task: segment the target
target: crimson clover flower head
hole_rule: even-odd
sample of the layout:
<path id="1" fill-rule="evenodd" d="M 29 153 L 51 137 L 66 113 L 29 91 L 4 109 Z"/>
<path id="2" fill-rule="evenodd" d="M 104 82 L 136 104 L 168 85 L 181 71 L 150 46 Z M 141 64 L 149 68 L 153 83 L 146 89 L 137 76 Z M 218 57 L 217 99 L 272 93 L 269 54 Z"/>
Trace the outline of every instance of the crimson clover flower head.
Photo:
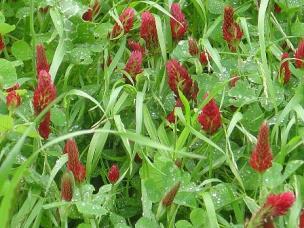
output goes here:
<path id="1" fill-rule="evenodd" d="M 128 43 L 127 41 L 128 46 L 131 51 L 140 51 L 142 54 L 143 57 L 145 53 L 145 48 L 141 46 L 141 44 L 140 43 L 135 41 L 131 39 L 128 39 Z"/>
<path id="2" fill-rule="evenodd" d="M 3 37 L 2 37 L 0 33 L 0 53 L 5 47 L 5 45 Z"/>
<path id="3" fill-rule="evenodd" d="M 8 108 L 9 109 L 13 109 L 17 107 L 21 104 L 21 98 L 15 90 L 13 90 L 9 92 L 8 93 L 6 97 L 6 104 Z"/>
<path id="4" fill-rule="evenodd" d="M 132 51 L 130 56 L 125 66 L 124 70 L 134 79 L 135 79 L 136 75 L 137 75 L 143 71 L 142 66 L 142 52 L 135 50 L 136 51 Z"/>
<path id="5" fill-rule="evenodd" d="M 295 59 L 296 57 L 295 64 L 296 68 L 304 68 L 304 40 L 301 40 L 298 45 L 298 47 L 294 55 Z"/>
<path id="6" fill-rule="evenodd" d="M 169 60 L 166 64 L 166 69 L 168 76 L 168 82 L 169 86 L 174 93 L 178 96 L 179 96 L 178 91 L 178 86 L 180 86 L 180 88 L 183 93 L 186 97 L 190 97 L 191 95 L 191 91 L 193 83 L 193 82 L 188 72 L 176 59 L 171 59 L 173 60 Z"/>
<path id="7" fill-rule="evenodd" d="M 120 176 L 120 174 L 118 166 L 115 164 L 113 164 L 109 170 L 108 173 L 108 178 L 110 182 L 110 183 L 115 184 L 119 178 Z"/>
<path id="8" fill-rule="evenodd" d="M 66 173 L 65 172 L 61 179 L 61 198 L 66 201 L 71 201 L 73 197 L 73 178 L 69 172 Z"/>
<path id="9" fill-rule="evenodd" d="M 82 165 L 80 160 L 79 159 L 79 154 L 78 147 L 75 140 L 73 139 L 68 139 L 65 144 L 64 151 L 68 156 L 68 160 L 67 167 L 73 174 L 76 181 L 80 183 L 84 181 L 86 173 L 85 167 Z"/>
<path id="10" fill-rule="evenodd" d="M 162 204 L 164 207 L 168 207 L 172 205 L 173 202 L 176 195 L 177 194 L 181 184 L 179 181 L 178 183 L 173 186 L 166 194 L 162 200 Z"/>
<path id="11" fill-rule="evenodd" d="M 92 21 L 93 17 L 93 9 L 90 8 L 82 15 L 82 19 L 85 21 Z"/>
<path id="12" fill-rule="evenodd" d="M 208 64 L 208 59 L 210 62 L 211 57 L 208 52 L 204 51 L 203 50 L 200 54 L 200 60 L 201 64 L 205 66 L 206 65 Z"/>
<path id="13" fill-rule="evenodd" d="M 295 201 L 295 196 L 293 192 L 283 192 L 285 193 L 275 194 L 270 194 L 267 198 L 265 203 L 263 207 L 266 208 L 270 208 L 270 215 L 274 217 L 285 215 L 288 211 Z"/>
<path id="14" fill-rule="evenodd" d="M 44 46 L 42 45 L 44 44 L 38 44 L 36 47 L 36 68 L 37 74 L 39 77 L 40 71 L 45 70 L 43 71 L 49 72 L 50 67 L 47 60 Z"/>
<path id="15" fill-rule="evenodd" d="M 279 14 L 279 12 L 280 14 L 282 10 L 280 6 L 276 3 L 274 5 L 274 9 L 275 13 Z"/>
<path id="16" fill-rule="evenodd" d="M 39 73 L 38 78 L 38 84 L 34 92 L 33 100 L 33 104 L 34 110 L 36 115 L 39 115 L 56 97 L 56 89 L 53 83 L 52 82 L 50 74 L 46 71 L 42 69 Z M 38 128 L 40 134 L 44 139 L 48 139 L 48 137 L 50 133 L 50 110 L 44 117 Z"/>
<path id="17" fill-rule="evenodd" d="M 286 84 L 287 84 L 291 77 L 291 72 L 289 67 L 289 63 L 286 59 L 290 58 L 289 57 L 289 54 L 286 52 L 282 54 L 281 58 L 281 62 L 282 62 L 280 67 L 280 71 L 279 74 L 282 79 L 283 77 L 283 83 Z"/>
<path id="18" fill-rule="evenodd" d="M 264 122 L 260 127 L 256 146 L 252 152 L 249 162 L 250 166 L 256 171 L 261 173 L 265 171 L 272 166 L 272 154 L 270 145 L 269 140 L 269 128 L 267 122 Z"/>
<path id="19" fill-rule="evenodd" d="M 153 15 L 148 11 L 146 11 L 142 13 L 141 18 L 140 35 L 145 41 L 147 46 L 150 47 L 151 47 L 157 43 L 158 39 L 156 25 L 155 19 Z"/>
<path id="20" fill-rule="evenodd" d="M 170 18 L 170 24 L 172 36 L 174 40 L 178 41 L 182 39 L 186 32 L 188 27 L 188 23 L 178 3 L 173 3 L 171 6 L 171 13 L 173 17 L 174 18 Z"/>
<path id="21" fill-rule="evenodd" d="M 198 120 L 202 127 L 208 134 L 212 134 L 216 132 L 221 126 L 221 124 L 222 124 L 220 111 L 214 99 L 212 98 L 202 109 L 202 110 L 199 116 L 198 115 Z M 204 96 L 204 98 L 205 100 L 208 96 L 207 92 Z"/>
<path id="22" fill-rule="evenodd" d="M 234 9 L 230 6 L 226 6 L 224 9 L 224 18 L 222 27 L 223 37 L 226 41 L 228 44 L 229 49 L 233 52 L 236 52 L 236 49 L 239 42 L 242 39 L 243 33 L 239 25 L 235 22 L 233 17 L 234 15 Z"/>
<path id="23" fill-rule="evenodd" d="M 115 24 L 112 30 L 112 37 L 114 38 L 121 34 L 121 33 L 123 29 L 125 33 L 128 33 L 133 27 L 135 13 L 134 9 L 130 8 L 126 8 L 121 14 L 119 17 L 119 19 L 121 23 L 123 26 L 123 28 L 122 29 L 118 23 L 115 23 Z"/>
<path id="24" fill-rule="evenodd" d="M 190 37 L 188 40 L 189 52 L 192 56 L 197 56 L 199 52 L 199 48 L 197 42 L 194 38 Z"/>
<path id="25" fill-rule="evenodd" d="M 230 81 L 230 87 L 235 87 L 237 82 L 240 78 L 239 76 L 236 75 L 232 76 L 232 77 Z"/>

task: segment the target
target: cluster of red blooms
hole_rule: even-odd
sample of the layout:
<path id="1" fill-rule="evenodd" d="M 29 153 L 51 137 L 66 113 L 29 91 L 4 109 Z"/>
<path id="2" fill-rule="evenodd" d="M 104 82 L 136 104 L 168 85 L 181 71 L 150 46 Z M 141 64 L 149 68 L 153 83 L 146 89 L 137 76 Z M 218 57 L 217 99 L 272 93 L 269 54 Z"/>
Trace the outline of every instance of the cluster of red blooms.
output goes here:
<path id="1" fill-rule="evenodd" d="M 158 41 L 157 31 L 156 26 L 155 18 L 154 17 L 149 11 L 142 12 L 141 19 L 140 36 L 145 40 L 147 47 L 151 47 L 156 45 Z"/>
<path id="2" fill-rule="evenodd" d="M 5 44 L 2 36 L 0 33 L 0 52 L 5 48 Z"/>
<path id="3" fill-rule="evenodd" d="M 143 56 L 141 51 L 135 50 L 136 51 L 132 51 L 130 56 L 125 66 L 124 70 L 131 76 L 134 81 L 136 77 L 136 76 L 142 72 L 143 71 L 142 66 L 142 60 Z"/>
<path id="4" fill-rule="evenodd" d="M 117 165 L 113 164 L 109 170 L 108 173 L 108 178 L 110 182 L 110 183 L 115 184 L 119 178 L 120 176 L 120 174 L 119 169 Z"/>
<path id="5" fill-rule="evenodd" d="M 285 215 L 291 207 L 295 201 L 295 197 L 293 193 L 291 192 L 283 192 L 285 193 L 275 194 L 271 194 L 267 197 L 266 201 L 262 207 L 258 210 L 256 214 L 252 216 L 252 217 L 248 223 L 245 227 L 259 227 L 263 228 L 274 227 L 274 226 L 273 222 L 274 218 Z"/>
<path id="6" fill-rule="evenodd" d="M 296 60 L 295 59 L 295 64 L 296 68 L 304 68 L 304 40 L 301 40 L 296 51 L 294 56 Z"/>
<path id="7" fill-rule="evenodd" d="M 284 79 L 283 80 L 283 83 L 286 84 L 287 84 L 290 79 L 291 75 L 291 71 L 290 70 L 288 61 L 286 59 L 290 58 L 289 57 L 289 54 L 286 52 L 282 54 L 281 59 L 281 63 L 282 61 L 280 68 L 279 74 L 280 78 Z"/>
<path id="8" fill-rule="evenodd" d="M 132 28 L 133 26 L 135 13 L 134 9 L 130 8 L 126 8 L 121 14 L 119 17 L 119 21 L 120 21 L 123 27 L 119 27 L 121 26 L 116 22 L 112 30 L 111 36 L 114 38 L 121 34 L 122 31 L 124 31 L 124 33 L 128 33 Z"/>
<path id="9" fill-rule="evenodd" d="M 162 200 L 162 204 L 164 207 L 168 207 L 172 205 L 173 202 L 176 195 L 177 194 L 181 184 L 179 181 L 178 183 L 173 186 L 165 195 Z"/>
<path id="10" fill-rule="evenodd" d="M 251 157 L 249 163 L 252 168 L 258 172 L 262 173 L 272 166 L 272 154 L 270 145 L 269 140 L 269 128 L 267 122 L 263 122 L 259 130 L 259 132 L 256 146 L 252 152 Z"/>
<path id="11" fill-rule="evenodd" d="M 229 48 L 232 52 L 236 52 L 239 41 L 242 39 L 243 33 L 239 25 L 235 22 L 233 17 L 234 15 L 234 9 L 230 6 L 226 6 L 224 9 L 224 18 L 222 27 L 223 37 L 224 39 L 227 43 Z"/>
<path id="12" fill-rule="evenodd" d="M 34 92 L 33 100 L 33 104 L 35 115 L 39 115 L 56 97 L 56 89 L 52 81 L 51 77 L 49 73 L 49 65 L 46 58 L 45 51 L 43 45 L 39 44 L 36 48 L 37 56 L 36 60 L 36 64 L 38 79 L 38 83 L 36 88 Z M 50 132 L 50 119 L 51 115 L 49 110 L 43 118 L 44 119 L 40 122 L 38 130 L 41 137 L 48 139 Z"/>
<path id="13" fill-rule="evenodd" d="M 143 57 L 145 54 L 145 48 L 143 46 L 142 47 L 140 43 L 133 40 L 129 39 L 127 45 L 128 43 L 128 48 L 132 51 L 140 51 L 142 54 Z"/>
<path id="14" fill-rule="evenodd" d="M 198 45 L 196 40 L 194 38 L 190 37 L 188 40 L 189 52 L 192 56 L 197 56 L 199 53 L 199 57 L 201 64 L 205 66 L 208 64 L 208 60 L 212 59 L 211 58 L 211 56 L 205 51 L 204 51 L 200 52 Z"/>
<path id="15" fill-rule="evenodd" d="M 68 156 L 68 161 L 67 166 L 68 170 L 72 172 L 74 177 L 76 181 L 80 183 L 84 181 L 86 175 L 86 171 L 84 166 L 79 159 L 79 153 L 77 145 L 74 139 L 68 139 L 66 142 L 64 149 L 64 154 L 65 152 Z"/>
<path id="16" fill-rule="evenodd" d="M 6 99 L 6 104 L 8 108 L 8 109 L 12 110 L 18 107 L 21 103 L 21 99 L 20 95 L 16 92 L 20 87 L 18 83 L 15 84 L 15 85 L 7 89 L 6 90 L 7 94 Z"/>
<path id="17" fill-rule="evenodd" d="M 61 183 L 61 198 L 66 201 L 71 201 L 73 196 L 73 178 L 69 172 L 67 172 L 62 176 Z"/>
<path id="18" fill-rule="evenodd" d="M 100 9 L 100 4 L 99 0 L 95 0 L 94 5 L 90 8 L 82 15 L 82 19 L 85 21 L 92 21 L 94 16 L 97 15 Z"/>
<path id="19" fill-rule="evenodd" d="M 208 134 L 212 134 L 216 132 L 221 126 L 221 116 L 219 108 L 216 103 L 214 99 L 212 98 L 202 109 L 202 110 L 199 116 L 198 115 L 198 120 L 202 127 Z M 206 94 L 205 93 L 204 98 L 205 100 L 208 96 L 208 94 Z"/>
<path id="20" fill-rule="evenodd" d="M 185 20 L 185 16 L 181 10 L 181 9 L 178 3 L 173 3 L 171 6 L 171 13 L 174 18 L 170 18 L 170 24 L 172 36 L 174 40 L 179 41 L 183 37 L 186 32 L 188 27 L 188 23 L 186 19 Z"/>

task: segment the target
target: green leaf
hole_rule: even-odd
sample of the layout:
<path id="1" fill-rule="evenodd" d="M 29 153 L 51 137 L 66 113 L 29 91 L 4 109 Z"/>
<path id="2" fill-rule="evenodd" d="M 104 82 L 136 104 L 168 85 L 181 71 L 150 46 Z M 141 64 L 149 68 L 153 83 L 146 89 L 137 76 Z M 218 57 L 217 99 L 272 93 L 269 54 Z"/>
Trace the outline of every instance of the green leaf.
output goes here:
<path id="1" fill-rule="evenodd" d="M 7 115 L 4 115 L 0 114 L 0 132 L 3 132 L 11 130 L 13 127 L 13 118 Z"/>
<path id="2" fill-rule="evenodd" d="M 185 220 L 179 220 L 175 225 L 176 228 L 193 228 L 192 224 Z"/>
<path id="3" fill-rule="evenodd" d="M 159 228 L 159 226 L 156 222 L 144 217 L 140 218 L 137 222 L 136 221 L 135 228 L 148 228 L 146 227 L 153 228 Z"/>
<path id="4" fill-rule="evenodd" d="M 204 201 L 207 212 L 207 214 L 209 221 L 210 227 L 215 228 L 219 228 L 219 224 L 218 223 L 214 206 L 213 201 L 209 193 L 207 192 L 203 192 L 201 195 Z"/>
<path id="5" fill-rule="evenodd" d="M 23 61 L 28 60 L 32 58 L 32 52 L 31 48 L 25 41 L 21 40 L 14 42 L 12 46 L 12 52 L 14 56 L 18 59 L 22 60 Z"/>
<path id="6" fill-rule="evenodd" d="M 0 34 L 4 35 L 10 32 L 15 30 L 15 25 L 10 25 L 4 22 L 1 22 L 0 25 Z"/>
<path id="7" fill-rule="evenodd" d="M 56 126 L 62 127 L 66 126 L 67 122 L 66 123 L 66 118 L 65 114 L 62 110 L 57 107 L 53 107 L 51 110 L 51 119 L 52 123 Z"/>
<path id="8" fill-rule="evenodd" d="M 97 204 L 95 204 L 88 202 L 78 202 L 77 201 L 76 206 L 79 212 L 85 215 L 93 215 L 100 216 L 105 215 L 107 214 L 107 210 L 101 206 Z"/>
<path id="9" fill-rule="evenodd" d="M 215 14 L 223 14 L 224 10 L 225 4 L 222 0 L 211 0 L 213 1 L 208 1 L 207 8 L 208 9 L 210 13 Z"/>
<path id="10" fill-rule="evenodd" d="M 16 83 L 17 77 L 17 76 L 16 70 L 13 63 L 4 59 L 0 59 L 0 85 L 4 85 L 6 88 L 11 86 Z"/>

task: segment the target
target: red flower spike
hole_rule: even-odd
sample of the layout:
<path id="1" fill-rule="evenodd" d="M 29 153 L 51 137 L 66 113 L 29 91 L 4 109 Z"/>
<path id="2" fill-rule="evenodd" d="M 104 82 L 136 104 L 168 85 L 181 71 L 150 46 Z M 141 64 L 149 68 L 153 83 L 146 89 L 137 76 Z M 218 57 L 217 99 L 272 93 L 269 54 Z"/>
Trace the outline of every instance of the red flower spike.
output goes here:
<path id="1" fill-rule="evenodd" d="M 115 184 L 119 178 L 120 174 L 118 166 L 114 164 L 114 166 L 113 164 L 108 172 L 108 178 L 110 182 L 110 183 Z"/>
<path id="2" fill-rule="evenodd" d="M 93 17 L 93 9 L 90 8 L 82 15 L 82 19 L 85 21 L 92 21 Z"/>
<path id="3" fill-rule="evenodd" d="M 237 82 L 240 78 L 239 76 L 233 76 L 230 81 L 230 85 L 231 87 L 235 87 Z"/>
<path id="4" fill-rule="evenodd" d="M 274 5 L 274 9 L 275 13 L 279 14 L 280 12 L 281 14 L 281 10 L 282 10 L 280 6 L 276 3 Z"/>
<path id="5" fill-rule="evenodd" d="M 294 57 L 296 58 L 295 63 L 296 68 L 304 68 L 304 40 L 301 40 L 295 53 Z"/>
<path id="6" fill-rule="evenodd" d="M 261 126 L 259 130 L 259 132 L 256 146 L 252 152 L 251 157 L 249 163 L 252 168 L 258 172 L 262 173 L 272 166 L 272 154 L 269 142 L 269 128 L 267 122 L 264 122 Z"/>
<path id="7" fill-rule="evenodd" d="M 208 134 L 212 134 L 216 132 L 221 126 L 221 116 L 220 111 L 214 99 L 211 99 L 202 109 L 202 111 L 198 117 L 198 120 L 202 127 Z M 204 98 L 205 100 L 208 96 L 208 94 L 205 94 Z"/>
<path id="8" fill-rule="evenodd" d="M 157 44 L 158 40 L 156 25 L 154 16 L 148 11 L 146 11 L 142 13 L 141 18 L 140 36 L 145 40 L 147 46 L 150 47 L 156 44 Z"/>
<path id="9" fill-rule="evenodd" d="M 5 49 L 5 44 L 2 36 L 1 35 L 0 33 L 0 52 L 3 51 L 4 47 Z"/>
<path id="10" fill-rule="evenodd" d="M 270 216 L 276 217 L 279 216 L 285 215 L 289 209 L 293 204 L 295 201 L 295 195 L 291 192 L 283 192 L 285 193 L 277 194 L 272 194 L 268 196 L 266 202 L 263 207 L 266 208 L 270 208 Z"/>
<path id="11" fill-rule="evenodd" d="M 199 50 L 197 42 L 194 38 L 190 37 L 188 40 L 189 52 L 192 56 L 197 56 L 199 52 Z"/>
<path id="12" fill-rule="evenodd" d="M 170 18 L 170 23 L 172 36 L 174 40 L 178 41 L 182 39 L 182 38 L 186 32 L 188 27 L 188 23 L 185 18 L 185 16 L 181 10 L 181 9 L 178 3 L 173 3 L 171 6 L 171 12 L 172 16 L 176 19 Z"/>
<path id="13" fill-rule="evenodd" d="M 170 190 L 171 191 L 167 192 L 165 196 L 162 200 L 162 204 L 164 207 L 168 207 L 171 206 L 178 191 L 180 187 L 181 183 L 179 182 L 173 186 Z"/>
<path id="14" fill-rule="evenodd" d="M 288 61 L 284 60 L 288 58 L 289 58 L 289 54 L 286 52 L 282 54 L 281 58 L 281 62 L 282 62 L 280 67 L 280 71 L 279 74 L 281 78 L 282 76 L 284 84 L 287 84 L 290 79 L 291 75 L 291 71 L 290 70 Z"/>
<path id="15" fill-rule="evenodd" d="M 50 112 L 47 112 L 42 121 L 43 122 L 40 122 L 39 126 L 38 131 L 41 137 L 45 139 L 45 140 L 48 139 L 51 129 L 50 131 Z"/>
<path id="16" fill-rule="evenodd" d="M 143 47 L 140 45 L 141 44 L 133 40 L 129 39 L 128 42 L 128 46 L 131 51 L 140 51 L 142 54 L 143 57 L 145 53 L 145 51 L 144 47 Z"/>
<path id="17" fill-rule="evenodd" d="M 68 155 L 68 159 L 67 168 L 72 172 L 74 176 L 76 181 L 80 183 L 81 182 L 85 179 L 86 172 L 85 168 L 81 163 L 79 159 L 79 153 L 77 145 L 74 139 L 68 139 L 66 142 L 64 149 L 64 153 L 67 153 Z"/>
<path id="18" fill-rule="evenodd" d="M 40 73 L 40 71 L 45 70 L 43 71 L 49 72 L 50 67 L 47 60 L 44 46 L 42 45 L 44 44 L 38 44 L 36 47 L 36 65 L 37 75 L 41 74 Z"/>
<path id="19" fill-rule="evenodd" d="M 186 97 L 190 97 L 191 95 L 191 91 L 193 82 L 188 72 L 177 60 L 173 59 L 168 61 L 166 65 L 166 69 L 168 76 L 168 82 L 169 86 L 174 93 L 178 96 L 179 96 L 178 91 L 178 86 L 180 86 L 180 88 L 183 93 Z"/>
<path id="20" fill-rule="evenodd" d="M 44 70 L 41 70 L 38 76 L 38 84 L 34 92 L 33 100 L 33 104 L 34 110 L 36 115 L 39 115 L 56 97 L 56 89 L 51 80 L 51 77 L 49 73 Z M 41 136 L 45 139 L 47 139 L 50 132 L 50 112 L 48 112 L 41 123 L 39 127 L 39 132 Z"/>
<path id="21" fill-rule="evenodd" d="M 93 10 L 93 15 L 97 15 L 101 7 L 100 4 L 99 0 L 95 0 L 95 2 L 92 8 Z"/>
<path id="22" fill-rule="evenodd" d="M 73 196 L 73 180 L 72 176 L 68 173 L 66 173 L 62 176 L 61 183 L 61 198 L 66 201 L 71 201 Z"/>
<path id="23" fill-rule="evenodd" d="M 135 13 L 134 9 L 130 8 L 126 8 L 119 17 L 119 19 L 121 23 L 123 26 L 123 28 L 120 27 L 118 23 L 115 23 L 115 24 L 112 30 L 112 34 L 111 32 L 113 38 L 117 37 L 122 31 L 123 29 L 125 33 L 127 33 L 131 30 L 133 26 Z"/>
<path id="24" fill-rule="evenodd" d="M 142 53 L 139 51 L 132 51 L 127 63 L 126 64 L 124 70 L 131 75 L 134 80 L 136 76 L 136 75 L 142 72 L 143 71 L 142 66 Z"/>
<path id="25" fill-rule="evenodd" d="M 206 52 L 204 51 L 200 53 L 200 61 L 202 65 L 207 65 L 208 63 L 208 59 L 210 61 L 211 56 Z"/>
<path id="26" fill-rule="evenodd" d="M 304 209 L 302 209 L 300 214 L 299 221 L 299 228 L 304 228 Z"/>
<path id="27" fill-rule="evenodd" d="M 17 93 L 15 90 L 13 90 L 7 93 L 9 94 L 6 97 L 6 104 L 8 108 L 9 109 L 13 109 L 17 107 L 21 104 L 21 98 Z"/>
<path id="28" fill-rule="evenodd" d="M 232 7 L 230 6 L 226 6 L 224 9 L 224 18 L 222 28 L 223 36 L 224 40 L 226 40 L 228 44 L 229 49 L 233 52 L 235 52 L 239 41 L 240 41 L 243 35 L 243 33 L 239 25 L 235 22 L 234 21 L 233 17 L 234 15 L 234 11 Z"/>
<path id="29" fill-rule="evenodd" d="M 178 107 L 183 107 L 183 105 L 180 99 L 178 99 L 180 98 L 176 99 L 175 107 L 174 107 L 173 111 L 170 112 L 166 118 L 168 121 L 168 122 L 173 123 L 175 123 L 175 108 Z"/>

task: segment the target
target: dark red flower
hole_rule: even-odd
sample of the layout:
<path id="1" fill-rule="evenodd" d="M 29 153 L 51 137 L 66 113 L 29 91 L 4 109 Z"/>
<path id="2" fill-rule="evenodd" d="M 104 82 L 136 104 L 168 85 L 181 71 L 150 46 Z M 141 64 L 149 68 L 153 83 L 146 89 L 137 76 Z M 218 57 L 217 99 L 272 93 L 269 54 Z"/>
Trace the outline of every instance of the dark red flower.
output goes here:
<path id="1" fill-rule="evenodd" d="M 50 67 L 47 60 L 45 50 L 43 44 L 38 44 L 36 47 L 36 65 L 37 75 L 41 74 L 40 73 L 40 71 L 45 70 L 43 71 L 49 72 L 49 69 Z"/>
<path id="2" fill-rule="evenodd" d="M 67 166 L 68 170 L 70 170 L 73 174 L 77 182 L 81 182 L 85 179 L 86 171 L 84 166 L 82 165 L 80 160 L 79 159 L 79 153 L 77 145 L 74 139 L 68 139 L 66 142 L 64 149 L 64 153 L 67 153 L 68 157 L 68 161 Z"/>
<path id="3" fill-rule="evenodd" d="M 181 183 L 179 182 L 173 186 L 170 190 L 170 191 L 166 193 L 166 194 L 162 200 L 162 204 L 164 207 L 168 207 L 171 206 L 178 191 L 180 187 Z"/>
<path id="4" fill-rule="evenodd" d="M 199 52 L 199 50 L 197 42 L 194 38 L 190 37 L 188 40 L 189 52 L 192 56 L 197 56 Z"/>
<path id="5" fill-rule="evenodd" d="M 56 97 L 56 89 L 53 83 L 52 82 L 50 74 L 46 71 L 45 70 L 41 70 L 38 76 L 38 84 L 34 92 L 33 100 L 33 104 L 34 110 L 36 115 L 39 115 Z M 39 132 L 41 136 L 45 139 L 47 139 L 50 132 L 50 112 L 48 112 L 40 124 L 39 128 Z"/>
<path id="6" fill-rule="evenodd" d="M 235 87 L 237 82 L 240 78 L 239 76 L 233 76 L 230 81 L 230 85 L 231 87 Z"/>
<path id="7" fill-rule="evenodd" d="M 282 10 L 280 6 L 276 3 L 274 3 L 274 11 L 279 14 L 280 12 L 281 14 L 281 10 Z"/>
<path id="8" fill-rule="evenodd" d="M 291 72 L 289 67 L 289 63 L 286 59 L 290 58 L 289 57 L 289 54 L 286 52 L 282 54 L 281 59 L 281 64 L 279 74 L 281 79 L 282 77 L 283 79 L 284 84 L 287 84 L 290 79 L 291 75 Z"/>
<path id="9" fill-rule="evenodd" d="M 50 112 L 47 112 L 44 117 L 42 121 L 40 122 L 39 126 L 38 131 L 41 137 L 43 137 L 45 140 L 48 139 L 51 129 L 50 128 Z"/>
<path id="10" fill-rule="evenodd" d="M 272 166 L 272 154 L 270 145 L 269 140 L 269 128 L 267 122 L 263 122 L 259 130 L 259 132 L 256 146 L 252 152 L 251 157 L 249 163 L 252 168 L 258 172 L 263 172 L 265 171 Z"/>
<path id="11" fill-rule="evenodd" d="M 294 57 L 296 58 L 295 63 L 296 68 L 304 68 L 304 40 L 301 40 L 295 53 Z"/>
<path id="12" fill-rule="evenodd" d="M 5 47 L 5 45 L 3 37 L 2 37 L 0 33 L 0 53 Z"/>
<path id="13" fill-rule="evenodd" d="M 142 54 L 143 57 L 145 53 L 145 48 L 140 45 L 141 44 L 133 40 L 129 39 L 128 42 L 128 46 L 131 51 L 140 51 Z"/>
<path id="14" fill-rule="evenodd" d="M 302 209 L 300 214 L 299 221 L 299 228 L 304 228 L 304 209 Z"/>
<path id="15" fill-rule="evenodd" d="M 120 174 L 118 166 L 114 164 L 114 166 L 113 164 L 108 172 L 108 178 L 110 182 L 110 183 L 115 184 L 119 178 Z"/>
<path id="16" fill-rule="evenodd" d="M 141 18 L 140 36 L 145 40 L 147 46 L 150 47 L 155 45 L 158 41 L 158 39 L 156 25 L 154 16 L 148 11 L 146 11 L 142 13 Z"/>
<path id="17" fill-rule="evenodd" d="M 136 75 L 142 72 L 143 71 L 142 66 L 142 53 L 139 51 L 132 51 L 127 63 L 126 64 L 124 69 L 134 80 L 136 76 Z"/>
<path id="18" fill-rule="evenodd" d="M 239 42 L 241 39 L 243 35 L 243 33 L 239 25 L 235 22 L 233 18 L 234 14 L 234 11 L 232 7 L 230 6 L 226 6 L 224 9 L 224 18 L 222 28 L 223 36 L 224 40 L 226 40 L 228 44 L 229 49 L 233 52 L 235 52 Z"/>
<path id="19" fill-rule="evenodd" d="M 93 9 L 90 8 L 82 15 L 82 19 L 85 21 L 92 21 L 93 17 Z"/>
<path id="20" fill-rule="evenodd" d="M 133 26 L 134 18 L 135 14 L 134 9 L 130 8 L 126 8 L 119 17 L 119 19 L 121 23 L 123 26 L 123 28 L 120 27 L 118 23 L 115 23 L 115 24 L 112 30 L 112 37 L 114 38 L 118 36 L 124 29 L 124 33 L 128 33 L 132 28 Z"/>
<path id="21" fill-rule="evenodd" d="M 169 86 L 174 93 L 178 96 L 179 96 L 178 91 L 178 87 L 180 88 L 183 93 L 186 97 L 190 97 L 191 95 L 191 90 L 193 82 L 188 72 L 177 60 L 173 59 L 168 61 L 166 65 L 166 69 L 168 76 L 168 82 Z"/>
<path id="22" fill-rule="evenodd" d="M 176 100 L 175 106 L 173 110 L 174 111 L 171 111 L 168 115 L 166 119 L 171 123 L 175 123 L 175 108 L 179 107 L 183 107 L 183 105 L 180 99 L 178 97 Z"/>
<path id="23" fill-rule="evenodd" d="M 188 27 L 188 23 L 186 20 L 185 16 L 181 10 L 181 9 L 178 3 L 173 3 L 171 6 L 171 13 L 174 18 L 170 18 L 170 23 L 172 36 L 174 40 L 179 41 L 183 37 L 186 32 Z"/>
<path id="24" fill-rule="evenodd" d="M 8 108 L 9 109 L 13 109 L 17 107 L 21 104 L 21 99 L 20 94 L 19 96 L 15 90 L 13 90 L 9 92 L 8 93 L 6 97 L 6 104 Z"/>
<path id="25" fill-rule="evenodd" d="M 221 116 L 220 111 L 214 99 L 212 98 L 202 109 L 202 110 L 199 116 L 198 115 L 198 120 L 202 127 L 207 133 L 212 134 L 216 132 L 221 126 Z M 205 100 L 208 96 L 208 94 L 206 94 L 205 93 L 204 98 Z"/>
<path id="26" fill-rule="evenodd" d="M 276 194 L 272 194 L 267 197 L 266 202 L 263 207 L 266 208 L 270 208 L 270 216 L 276 217 L 279 216 L 285 215 L 289 209 L 293 204 L 295 201 L 295 195 L 291 192 L 283 192 L 285 193 Z"/>
<path id="27" fill-rule="evenodd" d="M 200 53 L 200 61 L 202 65 L 207 65 L 208 63 L 208 59 L 210 61 L 211 56 L 206 52 L 204 51 Z"/>
<path id="28" fill-rule="evenodd" d="M 62 176 L 61 183 L 61 198 L 66 201 L 71 201 L 73 196 L 73 179 L 70 173 L 66 173 Z"/>

